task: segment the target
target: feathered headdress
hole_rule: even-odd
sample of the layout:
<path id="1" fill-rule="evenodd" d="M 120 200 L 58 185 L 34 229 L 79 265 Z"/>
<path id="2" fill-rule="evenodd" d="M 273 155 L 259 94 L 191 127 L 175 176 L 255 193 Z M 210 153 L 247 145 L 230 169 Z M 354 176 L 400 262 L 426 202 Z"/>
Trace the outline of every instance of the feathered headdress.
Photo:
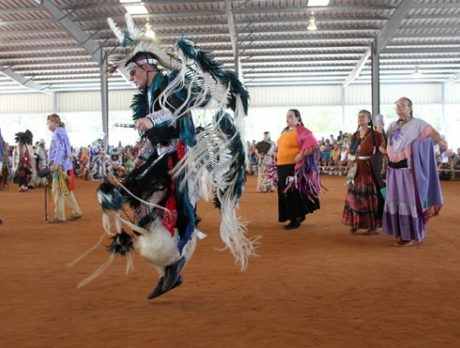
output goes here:
<path id="1" fill-rule="evenodd" d="M 122 50 L 114 54 L 109 57 L 109 73 L 113 73 L 117 68 L 124 66 L 126 62 L 130 60 L 137 52 L 149 52 L 156 56 L 159 65 L 167 69 L 171 69 L 174 64 L 174 58 L 171 53 L 167 53 L 159 47 L 159 41 L 147 36 L 145 30 L 137 28 L 132 17 L 127 12 L 125 15 L 126 27 L 126 31 L 122 30 L 113 19 L 109 17 L 107 20 L 110 27 L 119 41 Z"/>
<path id="2" fill-rule="evenodd" d="M 25 144 L 32 145 L 33 137 L 33 135 L 31 131 L 29 130 L 24 131 L 26 132 L 19 132 L 15 134 L 15 139 L 16 143 L 21 143 Z"/>

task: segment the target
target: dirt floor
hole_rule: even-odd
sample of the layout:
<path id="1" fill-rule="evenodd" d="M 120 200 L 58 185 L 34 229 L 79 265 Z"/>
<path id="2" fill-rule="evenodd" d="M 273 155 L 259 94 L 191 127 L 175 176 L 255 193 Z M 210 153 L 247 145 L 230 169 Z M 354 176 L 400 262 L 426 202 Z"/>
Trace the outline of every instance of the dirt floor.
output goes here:
<path id="1" fill-rule="evenodd" d="M 430 221 L 427 239 L 421 244 L 411 248 L 392 247 L 392 239 L 384 236 L 352 236 L 340 222 L 345 190 L 343 177 L 322 177 L 329 191 L 322 195 L 321 210 L 308 217 L 301 229 L 287 232 L 277 222 L 276 193 L 255 193 L 255 178 L 250 177 L 239 214 L 248 221 L 251 236 L 261 235 L 259 257 L 251 259 L 247 271 L 242 274 L 228 252 L 217 250 L 223 247 L 217 232 L 218 212 L 208 204 L 200 204 L 201 228 L 209 236 L 199 243 L 194 258 L 184 272 L 185 282 L 181 287 L 151 302 L 144 297 L 156 286 L 156 272 L 137 254 L 134 273 L 124 274 L 125 260 L 121 257 L 98 279 L 85 288 L 77 290 L 76 285 L 102 263 L 108 255 L 103 246 L 72 268 L 66 268 L 67 264 L 97 241 L 101 233 L 101 212 L 95 197 L 96 183 L 77 181 L 77 198 L 84 212 L 84 219 L 59 225 L 44 224 L 43 189 L 36 189 L 26 193 L 18 193 L 15 187 L 0 193 L 0 216 L 5 220 L 0 229 L 0 347 L 304 347 L 460 347 L 460 216 L 460 182 L 442 182 L 445 204 L 440 217 Z"/>

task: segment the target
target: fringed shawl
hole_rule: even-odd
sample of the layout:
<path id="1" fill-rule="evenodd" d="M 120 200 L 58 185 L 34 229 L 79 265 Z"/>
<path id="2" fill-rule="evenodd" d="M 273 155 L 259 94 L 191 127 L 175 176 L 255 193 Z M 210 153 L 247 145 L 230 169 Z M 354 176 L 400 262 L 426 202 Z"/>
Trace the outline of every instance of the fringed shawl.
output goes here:
<path id="1" fill-rule="evenodd" d="M 311 131 L 300 124 L 297 128 L 298 142 L 302 153 L 306 153 L 305 159 L 295 164 L 295 174 L 294 172 L 296 187 L 301 193 L 305 194 L 310 201 L 315 202 L 319 197 L 319 195 L 323 187 L 321 183 L 318 166 L 320 155 L 318 142 Z"/>

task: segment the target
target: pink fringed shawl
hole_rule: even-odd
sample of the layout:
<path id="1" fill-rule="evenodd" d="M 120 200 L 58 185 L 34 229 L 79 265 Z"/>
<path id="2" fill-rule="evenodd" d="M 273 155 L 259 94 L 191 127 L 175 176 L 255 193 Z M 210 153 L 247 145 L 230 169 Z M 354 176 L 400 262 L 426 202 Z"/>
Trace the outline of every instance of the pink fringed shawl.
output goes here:
<path id="1" fill-rule="evenodd" d="M 301 192 L 307 196 L 309 200 L 313 202 L 317 199 L 319 199 L 319 194 L 324 187 L 321 183 L 318 167 L 318 163 L 320 158 L 319 144 L 311 131 L 300 124 L 297 128 L 298 142 L 302 153 L 307 154 L 304 159 L 295 165 L 295 187 Z"/>

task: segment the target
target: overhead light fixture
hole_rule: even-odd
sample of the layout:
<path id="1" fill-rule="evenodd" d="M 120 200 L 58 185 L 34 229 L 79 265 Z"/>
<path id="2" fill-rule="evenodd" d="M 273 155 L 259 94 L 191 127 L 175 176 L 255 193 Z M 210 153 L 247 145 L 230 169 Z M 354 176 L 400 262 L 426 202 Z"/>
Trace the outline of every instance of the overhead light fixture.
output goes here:
<path id="1" fill-rule="evenodd" d="M 143 5 L 126 5 L 125 8 L 128 13 L 132 15 L 148 14 L 148 12 L 145 6 Z"/>
<path id="2" fill-rule="evenodd" d="M 309 0 L 307 4 L 307 7 L 320 6 L 328 6 L 329 2 L 329 0 Z"/>
<path id="3" fill-rule="evenodd" d="M 145 25 L 145 36 L 152 40 L 154 40 L 156 39 L 156 35 L 152 28 L 152 24 L 151 26 L 150 22 L 146 22 Z"/>
<path id="4" fill-rule="evenodd" d="M 317 30 L 316 20 L 315 19 L 314 12 L 312 12 L 310 17 L 309 20 L 307 28 L 309 31 L 313 31 Z"/>
<path id="5" fill-rule="evenodd" d="M 148 10 L 146 8 L 143 4 L 141 4 L 140 0 L 119 0 L 120 3 L 123 4 L 127 12 L 132 15 L 147 14 L 148 14 Z"/>
<path id="6" fill-rule="evenodd" d="M 413 77 L 417 77 L 417 78 L 422 76 L 422 74 L 418 66 L 416 66 L 412 74 Z"/>

